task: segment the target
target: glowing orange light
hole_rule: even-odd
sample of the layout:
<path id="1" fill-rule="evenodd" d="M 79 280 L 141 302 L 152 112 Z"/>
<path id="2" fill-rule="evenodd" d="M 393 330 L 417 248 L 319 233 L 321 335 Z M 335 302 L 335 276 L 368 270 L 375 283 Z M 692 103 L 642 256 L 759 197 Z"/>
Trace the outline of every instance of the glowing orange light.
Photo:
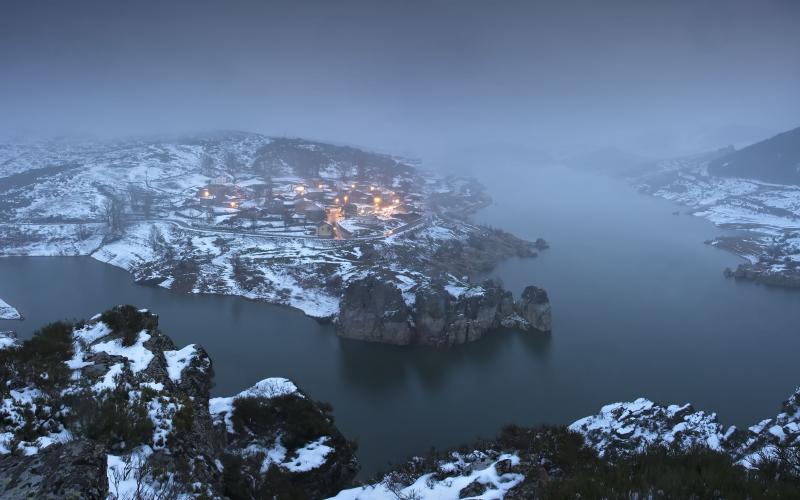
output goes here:
<path id="1" fill-rule="evenodd" d="M 339 204 L 340 200 L 339 198 L 335 198 L 335 203 L 338 204 Z"/>
<path id="2" fill-rule="evenodd" d="M 232 201 L 230 203 L 230 207 L 232 208 L 236 208 L 237 205 L 236 202 Z"/>
<path id="3" fill-rule="evenodd" d="M 345 195 L 344 198 L 344 202 L 347 203 L 348 199 L 349 199 L 347 195 Z"/>
<path id="4" fill-rule="evenodd" d="M 373 198 L 374 203 L 376 204 L 380 204 L 381 202 L 381 198 L 377 196 Z"/>

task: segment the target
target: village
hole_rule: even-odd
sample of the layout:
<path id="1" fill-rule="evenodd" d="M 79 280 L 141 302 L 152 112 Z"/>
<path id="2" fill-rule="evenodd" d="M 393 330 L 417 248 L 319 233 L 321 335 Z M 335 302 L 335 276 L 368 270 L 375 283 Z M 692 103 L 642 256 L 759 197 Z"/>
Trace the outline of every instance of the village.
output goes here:
<path id="1" fill-rule="evenodd" d="M 317 178 L 305 179 L 293 176 L 266 180 L 259 177 L 243 180 L 220 176 L 189 193 L 174 213 L 196 228 L 223 229 L 274 236 L 302 237 L 343 240 L 387 237 L 405 227 L 415 225 L 423 219 L 423 196 L 409 191 L 407 186 L 389 188 L 376 183 Z"/>

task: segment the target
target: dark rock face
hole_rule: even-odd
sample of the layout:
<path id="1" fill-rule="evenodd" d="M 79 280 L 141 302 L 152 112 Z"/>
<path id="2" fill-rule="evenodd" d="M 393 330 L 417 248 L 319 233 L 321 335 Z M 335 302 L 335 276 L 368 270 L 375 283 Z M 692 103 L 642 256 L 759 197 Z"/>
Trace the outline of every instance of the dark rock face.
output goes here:
<path id="1" fill-rule="evenodd" d="M 435 344 L 439 343 L 447 326 L 451 320 L 452 299 L 450 295 L 441 287 L 435 287 L 416 292 L 415 298 L 415 309 L 413 318 L 415 326 L 415 342 L 422 344 Z"/>
<path id="2" fill-rule="evenodd" d="M 550 332 L 552 328 L 551 305 L 546 291 L 540 288 L 533 286 L 528 286 L 524 290 L 520 299 L 515 305 L 516 312 L 534 329 L 544 332 Z"/>
<path id="3" fill-rule="evenodd" d="M 105 499 L 108 493 L 108 485 L 106 477 L 106 457 L 103 447 L 87 440 L 79 440 L 64 444 L 54 445 L 37 454 L 28 456 L 0 455 L 0 498 L 26 498 L 49 499 L 77 498 L 86 499 Z"/>
<path id="4" fill-rule="evenodd" d="M 535 287 L 528 287 L 519 302 L 515 303 L 511 292 L 504 290 L 502 286 L 490 280 L 479 286 L 451 289 L 438 282 L 415 290 L 413 307 L 406 304 L 400 291 L 394 284 L 381 280 L 373 275 L 353 282 L 345 289 L 337 325 L 337 333 L 340 337 L 402 345 L 414 344 L 443 346 L 466 343 L 479 339 L 488 332 L 502 327 L 549 332 L 551 328 L 551 316 L 549 300 L 545 291 Z"/>
<path id="5" fill-rule="evenodd" d="M 786 267 L 780 270 L 774 270 L 773 266 L 776 262 L 768 262 L 763 262 L 739 264 L 734 271 L 727 267 L 723 273 L 726 278 L 732 278 L 738 281 L 749 281 L 770 286 L 789 288 L 800 288 L 800 269 L 793 267 L 792 268 Z"/>
<path id="6" fill-rule="evenodd" d="M 342 337 L 368 341 L 404 345 L 410 343 L 412 332 L 408 322 L 409 312 L 400 290 L 393 284 L 385 281 L 373 274 L 364 279 L 355 281 L 346 288 L 341 301 L 339 321 L 337 325 L 337 333 Z"/>

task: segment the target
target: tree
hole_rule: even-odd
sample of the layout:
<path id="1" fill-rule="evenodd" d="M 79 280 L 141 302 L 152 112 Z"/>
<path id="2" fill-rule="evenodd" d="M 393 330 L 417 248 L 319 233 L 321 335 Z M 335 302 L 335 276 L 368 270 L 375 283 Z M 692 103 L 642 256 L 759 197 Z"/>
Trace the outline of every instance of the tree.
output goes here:
<path id="1" fill-rule="evenodd" d="M 111 233 L 118 233 L 124 228 L 124 203 L 121 198 L 113 194 L 108 194 L 103 207 L 106 222 Z"/>
<path id="2" fill-rule="evenodd" d="M 241 167 L 239 160 L 236 155 L 232 152 L 228 152 L 225 156 L 224 165 L 226 173 L 231 177 L 234 185 L 236 184 L 237 174 Z"/>
<path id="3" fill-rule="evenodd" d="M 207 154 L 203 154 L 200 160 L 200 173 L 208 177 L 213 177 L 215 172 L 216 165 L 214 160 L 211 156 Z"/>
<path id="4" fill-rule="evenodd" d="M 148 217 L 152 214 L 153 198 L 153 193 L 147 189 L 131 184 L 128 185 L 128 190 L 127 192 L 130 206 L 132 211 L 140 211 L 144 216 Z"/>
<path id="5" fill-rule="evenodd" d="M 166 240 L 163 234 L 160 230 L 157 225 L 152 225 L 149 232 L 148 239 L 148 244 L 153 250 L 156 254 L 161 254 L 166 246 Z"/>
<path id="6" fill-rule="evenodd" d="M 277 166 L 274 160 L 263 155 L 260 155 L 254 160 L 253 165 L 254 170 L 261 173 L 265 183 L 264 196 L 268 202 L 272 199 L 273 193 L 273 178 L 277 170 Z"/>

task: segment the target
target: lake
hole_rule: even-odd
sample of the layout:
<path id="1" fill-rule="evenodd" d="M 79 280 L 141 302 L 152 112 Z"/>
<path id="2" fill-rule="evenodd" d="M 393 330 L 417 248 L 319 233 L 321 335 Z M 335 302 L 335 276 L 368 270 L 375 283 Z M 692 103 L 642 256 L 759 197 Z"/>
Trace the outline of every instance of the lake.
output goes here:
<path id="1" fill-rule="evenodd" d="M 409 455 L 495 435 L 504 424 L 568 423 L 598 410 L 605 403 L 644 396 L 667 403 L 692 402 L 697 408 L 717 411 L 723 424 L 748 425 L 778 412 L 781 401 L 800 383 L 800 293 L 725 280 L 721 270 L 739 263 L 738 257 L 702 244 L 721 231 L 699 218 L 672 215 L 676 205 L 638 193 L 618 180 L 560 168 L 530 169 L 523 180 L 510 182 L 500 172 L 482 179 L 497 201 L 474 218 L 526 238 L 544 237 L 553 247 L 534 259 L 504 261 L 494 272 L 517 296 L 527 283 L 546 287 L 553 305 L 554 327 L 551 335 L 499 332 L 473 344 L 447 349 L 384 346 L 337 339 L 331 325 L 319 323 L 294 310 L 231 297 L 181 295 L 158 288 L 135 285 L 128 273 L 87 258 L 0 258 L 0 296 L 28 318 L 23 322 L 0 321 L 0 329 L 15 329 L 25 338 L 45 323 L 64 318 L 87 318 L 116 304 L 129 303 L 159 313 L 161 328 L 179 344 L 200 343 L 215 361 L 215 395 L 231 395 L 270 375 L 289 377 L 314 398 L 332 403 L 337 424 L 346 436 L 359 442 L 364 478 Z"/>

